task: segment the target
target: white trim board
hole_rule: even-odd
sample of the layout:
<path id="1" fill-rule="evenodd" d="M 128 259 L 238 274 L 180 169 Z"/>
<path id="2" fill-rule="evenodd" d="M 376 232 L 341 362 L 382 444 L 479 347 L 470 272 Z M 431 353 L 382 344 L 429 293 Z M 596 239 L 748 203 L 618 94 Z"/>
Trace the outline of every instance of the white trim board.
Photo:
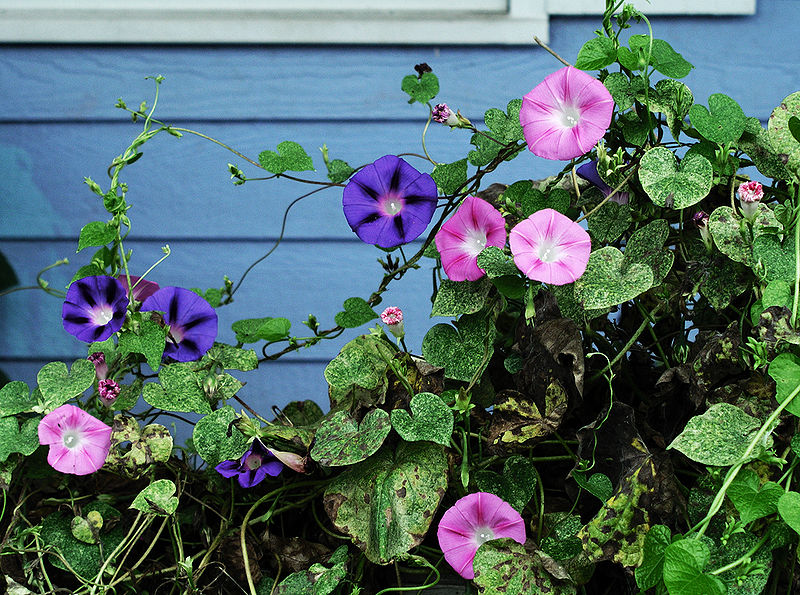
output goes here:
<path id="1" fill-rule="evenodd" d="M 69 43 L 260 43 L 481 45 L 486 44 L 530 44 L 535 36 L 547 41 L 549 15 L 602 14 L 604 0 L 403 0 L 199 0 L 140 0 L 133 4 L 120 0 L 0 0 L 0 42 Z M 757 0 L 650 0 L 640 2 L 640 8 L 649 14 L 754 14 Z"/>

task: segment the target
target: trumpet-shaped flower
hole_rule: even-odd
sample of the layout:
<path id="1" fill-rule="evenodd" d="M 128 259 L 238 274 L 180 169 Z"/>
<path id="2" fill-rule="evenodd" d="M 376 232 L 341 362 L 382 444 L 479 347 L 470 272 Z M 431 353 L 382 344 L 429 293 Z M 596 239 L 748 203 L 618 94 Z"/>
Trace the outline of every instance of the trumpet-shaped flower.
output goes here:
<path id="1" fill-rule="evenodd" d="M 435 238 L 436 247 L 440 254 L 443 267 L 446 274 L 452 281 L 473 281 L 482 277 L 485 273 L 477 264 L 477 257 L 487 245 L 503 248 L 506 242 L 505 221 L 500 212 L 487 202 L 477 197 L 467 196 L 456 212 L 441 228 Z"/>
<path id="2" fill-rule="evenodd" d="M 179 287 L 164 287 L 157 291 L 143 302 L 140 311 L 160 311 L 164 313 L 163 320 L 169 327 L 164 354 L 180 362 L 199 360 L 211 347 L 217 335 L 218 325 L 217 314 L 207 301 L 193 292 Z"/>
<path id="3" fill-rule="evenodd" d="M 520 111 L 520 120 L 526 141 L 531 152 L 546 159 L 568 160 L 588 152 L 604 135 L 611 121 L 614 104 L 610 93 L 602 83 L 588 74 L 572 67 L 565 67 L 548 76 L 525 96 Z"/>
<path id="4" fill-rule="evenodd" d="M 591 240 L 588 234 L 580 225 L 553 209 L 543 209 L 536 212 L 515 226 L 510 232 L 509 241 L 515 264 L 530 279 L 554 285 L 565 285 L 578 279 L 585 271 L 591 250 Z"/>
<path id="5" fill-rule="evenodd" d="M 282 470 L 284 466 L 259 440 L 255 440 L 249 450 L 243 455 L 239 461 L 231 460 L 222 462 L 215 467 L 216 471 L 226 478 L 236 477 L 240 485 L 244 488 L 249 488 L 258 484 L 267 476 L 277 476 Z"/>
<path id="6" fill-rule="evenodd" d="M 497 496 L 486 492 L 478 492 L 463 497 L 445 512 L 439 524 L 437 534 L 440 547 L 447 562 L 465 579 L 474 579 L 473 560 L 478 548 L 487 541 L 500 538 L 511 538 L 521 544 L 526 542 L 525 524 L 519 513 L 507 503 Z"/>
<path id="7" fill-rule="evenodd" d="M 79 475 L 85 475 L 95 472 L 103 466 L 109 451 L 112 428 L 74 405 L 64 404 L 45 416 L 38 425 L 39 443 L 50 447 L 47 459 L 49 464 L 59 472 Z"/>
<path id="8" fill-rule="evenodd" d="M 601 191 L 606 198 L 610 196 L 609 200 L 621 204 L 627 204 L 629 201 L 629 192 L 621 192 L 613 193 L 614 189 L 605 182 L 600 176 L 597 171 L 597 161 L 593 160 L 584 164 L 577 168 L 576 173 L 583 178 L 589 181 Z"/>
<path id="9" fill-rule="evenodd" d="M 431 221 L 437 202 L 437 191 L 436 184 L 430 175 L 421 173 L 405 161 L 393 155 L 386 155 L 363 168 L 350 179 L 343 192 L 343 210 L 348 223 L 362 241 L 382 247 L 389 248 L 410 242 L 419 236 Z"/>
<path id="10" fill-rule="evenodd" d="M 103 341 L 121 328 L 127 311 L 128 301 L 127 291 L 117 279 L 107 276 L 90 276 L 78 280 L 72 283 L 67 291 L 62 310 L 62 320 L 65 330 L 80 340 L 87 342 Z"/>

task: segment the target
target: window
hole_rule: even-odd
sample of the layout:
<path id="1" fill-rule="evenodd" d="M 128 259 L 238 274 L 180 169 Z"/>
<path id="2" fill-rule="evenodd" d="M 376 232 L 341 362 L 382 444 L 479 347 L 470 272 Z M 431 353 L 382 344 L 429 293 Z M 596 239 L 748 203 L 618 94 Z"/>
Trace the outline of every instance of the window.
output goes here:
<path id="1" fill-rule="evenodd" d="M 602 12 L 603 0 L 401 0 L 171 0 L 139 0 L 134 3 L 118 0 L 0 0 L 0 42 L 157 43 L 335 43 L 462 44 L 529 44 L 535 35 L 547 41 L 549 15 L 597 14 Z M 757 0 L 651 0 L 643 8 L 649 14 L 754 14 Z"/>

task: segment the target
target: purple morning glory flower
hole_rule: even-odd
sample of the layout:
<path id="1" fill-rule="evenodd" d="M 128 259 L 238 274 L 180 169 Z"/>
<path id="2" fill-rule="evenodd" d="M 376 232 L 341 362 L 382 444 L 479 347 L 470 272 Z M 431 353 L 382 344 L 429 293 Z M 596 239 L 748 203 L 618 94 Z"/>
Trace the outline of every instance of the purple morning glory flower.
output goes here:
<path id="1" fill-rule="evenodd" d="M 221 462 L 214 468 L 224 477 L 229 478 L 236 477 L 240 485 L 244 488 L 249 488 L 258 484 L 268 475 L 273 477 L 279 475 L 284 466 L 259 440 L 255 440 L 249 450 L 243 455 L 239 461 L 231 460 Z"/>
<path id="2" fill-rule="evenodd" d="M 393 155 L 386 155 L 363 168 L 352 177 L 343 192 L 343 210 L 348 223 L 362 241 L 385 248 L 393 247 L 413 241 L 426 229 L 432 218 L 437 202 L 437 186 L 430 175 L 421 173 L 405 161 Z"/>
<path id="3" fill-rule="evenodd" d="M 613 190 L 599 175 L 597 171 L 597 160 L 593 160 L 584 164 L 577 168 L 576 173 L 581 177 L 587 180 L 600 189 L 605 197 L 609 196 Z M 609 198 L 610 201 L 623 205 L 628 203 L 629 199 L 629 192 L 618 192 Z"/>
<path id="4" fill-rule="evenodd" d="M 180 362 L 194 361 L 200 359 L 212 346 L 217 334 L 218 325 L 217 314 L 207 301 L 190 290 L 172 286 L 161 288 L 143 302 L 140 311 L 160 311 L 164 313 L 164 321 L 170 328 L 167 338 L 164 354 Z"/>
<path id="5" fill-rule="evenodd" d="M 62 309 L 62 320 L 65 330 L 79 339 L 86 342 L 104 341 L 121 328 L 127 312 L 128 300 L 127 291 L 118 280 L 108 276 L 90 276 L 76 281 L 69 286 Z"/>

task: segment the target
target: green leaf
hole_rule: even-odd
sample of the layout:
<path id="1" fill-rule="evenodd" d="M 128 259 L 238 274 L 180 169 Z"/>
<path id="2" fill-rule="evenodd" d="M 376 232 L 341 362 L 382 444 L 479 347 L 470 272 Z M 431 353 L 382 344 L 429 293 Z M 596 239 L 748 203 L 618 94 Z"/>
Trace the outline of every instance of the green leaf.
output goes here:
<path id="1" fill-rule="evenodd" d="M 575 586 L 567 582 L 558 581 L 551 573 L 555 570 L 552 560 L 546 564 L 541 553 L 533 548 L 529 549 L 510 538 L 503 538 L 487 541 L 479 547 L 473 560 L 473 567 L 475 574 L 474 582 L 482 595 L 524 594 L 574 595 L 577 591 Z M 561 578 L 569 578 L 562 568 Z"/>
<path id="2" fill-rule="evenodd" d="M 671 533 L 668 527 L 661 525 L 655 525 L 650 528 L 645 538 L 643 549 L 643 560 L 641 566 L 635 569 L 635 578 L 638 587 L 643 591 L 656 587 L 662 581 L 665 552 L 671 541 Z"/>
<path id="3" fill-rule="evenodd" d="M 342 389 L 349 389 L 355 385 L 369 391 L 378 388 L 385 380 L 385 375 L 388 361 L 394 356 L 394 352 L 385 342 L 370 336 L 361 336 L 347 343 L 336 357 L 326 367 L 324 373 L 326 380 L 331 386 Z"/>
<path id="4" fill-rule="evenodd" d="M 346 411 L 337 411 L 321 424 L 317 430 L 314 445 L 311 451 L 311 457 L 322 465 L 328 467 L 352 465 L 366 459 L 379 450 L 391 428 L 389 413 L 381 409 L 373 409 L 366 414 L 359 425 Z"/>
<path id="5" fill-rule="evenodd" d="M 778 279 L 771 282 L 763 289 L 762 296 L 762 310 L 774 306 L 792 308 L 792 288 L 789 282 L 781 279 Z"/>
<path id="6" fill-rule="evenodd" d="M 242 371 L 250 371 L 258 368 L 258 357 L 254 350 L 250 349 L 245 349 L 221 343 L 215 343 L 203 357 L 202 362 L 212 362 L 226 370 L 231 369 Z"/>
<path id="7" fill-rule="evenodd" d="M 295 426 L 309 426 L 317 424 L 324 416 L 320 406 L 314 401 L 308 399 L 303 401 L 292 401 L 285 406 L 281 413 Z"/>
<path id="8" fill-rule="evenodd" d="M 710 96 L 708 100 L 709 108 L 699 104 L 693 104 L 689 111 L 690 122 L 704 138 L 721 145 L 738 141 L 745 129 L 746 117 L 742 109 L 736 101 L 724 94 L 716 93 Z"/>
<path id="9" fill-rule="evenodd" d="M 339 159 L 334 159 L 327 163 L 327 167 L 328 171 L 327 176 L 330 181 L 335 184 L 339 184 L 344 182 L 350 178 L 350 176 L 356 171 L 346 162 Z"/>
<path id="10" fill-rule="evenodd" d="M 800 384 L 800 358 L 790 353 L 786 352 L 778 355 L 773 359 L 769 366 L 768 373 L 776 381 L 776 399 L 779 403 L 783 403 Z M 785 409 L 796 416 L 800 417 L 800 397 L 795 397 L 786 407 Z"/>
<path id="11" fill-rule="evenodd" d="M 731 501 L 739 512 L 741 522 L 746 525 L 753 521 L 775 513 L 777 509 L 777 503 L 784 491 L 779 484 L 772 482 L 767 482 L 761 487 L 758 475 L 750 469 L 742 469 L 728 488 L 727 494 Z"/>
<path id="12" fill-rule="evenodd" d="M 419 77 L 412 75 L 405 76 L 402 80 L 401 89 L 410 96 L 409 103 L 418 102 L 424 104 L 433 99 L 439 93 L 439 84 L 438 77 L 431 72 L 425 72 Z"/>
<path id="13" fill-rule="evenodd" d="M 639 147 L 643 146 L 647 140 L 649 132 L 651 128 L 649 122 L 639 118 L 638 114 L 631 112 L 627 112 L 619 115 L 618 120 L 618 124 L 623 134 L 624 139 L 630 144 Z"/>
<path id="14" fill-rule="evenodd" d="M 81 230 L 79 239 L 77 253 L 87 247 L 103 246 L 114 240 L 117 235 L 117 228 L 100 221 L 95 221 L 86 224 Z"/>
<path id="15" fill-rule="evenodd" d="M 786 167 L 786 154 L 781 154 L 773 145 L 769 132 L 761 126 L 759 119 L 748 117 L 744 133 L 739 141 L 738 145 L 752 160 L 759 172 L 769 178 L 782 179 L 788 179 L 791 175 Z"/>
<path id="16" fill-rule="evenodd" d="M 642 76 L 636 76 L 630 79 L 623 73 L 619 72 L 611 72 L 603 82 L 606 87 L 611 94 L 615 104 L 620 111 L 624 111 L 629 109 L 633 106 L 638 94 L 646 87 Z"/>
<path id="17" fill-rule="evenodd" d="M 792 117 L 800 116 L 800 90 L 783 99 L 779 106 L 774 109 L 768 121 L 768 137 L 772 148 L 781 158 L 787 170 L 797 179 L 800 172 L 800 145 L 794 137 L 789 127 L 789 122 Z"/>
<path id="18" fill-rule="evenodd" d="M 524 139 L 523 129 L 520 123 L 519 114 L 522 103 L 522 99 L 516 99 L 509 101 L 505 114 L 502 110 L 495 108 L 491 108 L 485 112 L 484 119 L 485 123 L 491 132 L 492 137 L 503 144 L 507 144 Z"/>
<path id="19" fill-rule="evenodd" d="M 409 405 L 411 414 L 404 409 L 394 409 L 391 413 L 391 425 L 403 439 L 410 442 L 419 441 L 431 441 L 445 446 L 449 446 L 454 424 L 453 413 L 440 397 L 432 393 L 424 392 L 413 396 Z"/>
<path id="20" fill-rule="evenodd" d="M 587 220 L 588 230 L 594 240 L 602 244 L 613 242 L 621 236 L 628 228 L 632 222 L 630 207 L 628 204 L 621 205 L 612 201 L 607 201 L 593 214 Z"/>
<path id="21" fill-rule="evenodd" d="M 237 429 L 230 424 L 237 419 L 237 414 L 231 406 L 224 406 L 201 418 L 196 424 L 193 431 L 192 437 L 195 448 L 210 469 L 222 462 L 228 460 L 238 460 L 248 449 L 247 438 Z"/>
<path id="22" fill-rule="evenodd" d="M 453 281 L 446 279 L 441 282 L 435 297 L 430 316 L 457 316 L 463 314 L 472 314 L 481 310 L 484 306 L 491 285 L 485 277 L 476 281 Z"/>
<path id="23" fill-rule="evenodd" d="M 449 164 L 439 164 L 435 166 L 431 174 L 442 195 L 453 195 L 461 189 L 467 182 L 467 159 L 463 159 Z"/>
<path id="24" fill-rule="evenodd" d="M 610 65 L 616 60 L 616 50 L 613 40 L 607 37 L 596 37 L 586 42 L 579 51 L 575 67 L 582 70 L 598 70 Z"/>
<path id="25" fill-rule="evenodd" d="M 684 84 L 672 79 L 662 79 L 656 83 L 655 87 L 646 99 L 650 111 L 663 113 L 673 138 L 677 140 L 685 118 L 694 102 L 692 91 Z M 645 101 L 644 95 L 639 95 L 638 99 Z"/>
<path id="26" fill-rule="evenodd" d="M 573 470 L 571 474 L 580 487 L 596 497 L 602 502 L 606 502 L 613 494 L 613 486 L 609 477 L 602 473 L 595 473 L 587 477 L 586 473 L 581 471 Z"/>
<path id="27" fill-rule="evenodd" d="M 80 395 L 94 384 L 96 374 L 94 365 L 85 359 L 75 361 L 69 371 L 63 362 L 51 362 L 42 367 L 37 376 L 38 385 L 44 400 L 44 410 L 51 411 L 71 399 Z"/>
<path id="28" fill-rule="evenodd" d="M 330 595 L 345 578 L 347 574 L 346 565 L 347 559 L 347 546 L 341 545 L 328 559 L 329 568 L 319 563 L 312 564 L 308 569 L 292 573 L 279 583 L 274 590 L 274 595 Z"/>
<path id="29" fill-rule="evenodd" d="M 625 248 L 625 263 L 623 271 L 637 263 L 649 266 L 653 272 L 653 286 L 660 284 L 670 270 L 674 261 L 674 253 L 668 249 L 663 248 L 669 233 L 669 225 L 666 220 L 657 219 L 638 229 L 630 237 Z"/>
<path id="30" fill-rule="evenodd" d="M 794 240 L 794 234 L 786 234 L 783 244 L 774 234 L 763 234 L 753 240 L 752 247 L 752 260 L 753 268 L 762 279 L 769 283 L 780 280 L 785 281 L 793 285 L 795 279 L 796 271 Z"/>
<path id="31" fill-rule="evenodd" d="M 507 256 L 501 248 L 494 246 L 487 246 L 481 252 L 477 257 L 477 263 L 478 267 L 485 271 L 490 280 L 500 277 L 514 275 L 518 275 L 519 271 L 514 263 L 513 258 Z"/>
<path id="32" fill-rule="evenodd" d="M 681 209 L 694 205 L 708 195 L 713 181 L 713 169 L 710 162 L 701 155 L 695 153 L 685 156 L 679 167 L 675 157 L 670 150 L 659 146 L 648 150 L 640 160 L 639 178 L 643 188 L 655 205 L 667 208 Z"/>
<path id="33" fill-rule="evenodd" d="M 605 308 L 628 301 L 651 288 L 654 280 L 652 268 L 642 263 L 626 264 L 624 255 L 616 248 L 612 246 L 607 246 L 591 253 L 584 274 L 574 283 L 575 297 L 584 309 L 594 309 Z"/>
<path id="34" fill-rule="evenodd" d="M 687 76 L 693 67 L 693 65 L 687 61 L 665 41 L 660 39 L 653 39 L 650 63 L 657 71 L 670 78 L 679 79 Z M 633 53 L 640 52 L 646 53 L 650 44 L 650 37 L 647 35 L 632 35 L 629 40 L 629 45 Z"/>
<path id="35" fill-rule="evenodd" d="M 371 562 L 379 564 L 387 564 L 421 543 L 426 535 L 448 484 L 448 466 L 443 447 L 429 442 L 401 442 L 396 448 L 384 447 L 361 464 L 352 466 L 330 481 L 324 495 L 324 506 L 333 524 L 341 531 L 349 535 Z"/>
<path id="36" fill-rule="evenodd" d="M 477 149 L 469 151 L 468 156 L 469 163 L 477 167 L 481 167 L 490 163 L 498 154 L 503 145 L 489 138 L 482 133 L 477 132 L 470 138 L 470 144 L 474 145 Z"/>
<path id="37" fill-rule="evenodd" d="M 715 575 L 727 585 L 727 595 L 758 595 L 762 594 L 770 578 L 773 563 L 772 544 L 781 539 L 780 534 L 792 534 L 791 530 L 784 524 L 779 522 L 773 522 L 767 527 L 767 543 L 764 547 L 760 547 L 760 537 L 752 533 L 742 532 L 735 532 L 729 536 L 724 546 L 713 549 L 709 567 L 718 568 L 736 563 L 733 568 L 725 572 Z M 777 532 L 772 528 L 782 527 L 783 531 Z M 742 560 L 746 558 L 745 566 L 738 565 Z"/>
<path id="38" fill-rule="evenodd" d="M 800 533 L 800 493 L 789 491 L 782 494 L 779 499 L 777 505 L 778 512 L 783 521 L 796 532 Z"/>
<path id="39" fill-rule="evenodd" d="M 125 356 L 131 353 L 138 353 L 144 355 L 150 368 L 155 372 L 160 366 L 166 342 L 167 328 L 149 319 L 144 319 L 140 324 L 136 333 L 132 330 L 121 332 L 119 336 L 119 350 L 121 355 Z"/>
<path id="40" fill-rule="evenodd" d="M 33 407 L 37 405 L 37 400 L 31 393 L 27 384 L 20 381 L 11 381 L 0 388 L 0 417 L 4 417 L 32 411 Z"/>
<path id="41" fill-rule="evenodd" d="M 667 448 L 678 450 L 691 459 L 704 465 L 727 466 L 740 462 L 751 441 L 760 428 L 761 422 L 735 406 L 727 403 L 718 403 L 713 405 L 703 414 L 690 419 L 682 432 Z M 751 459 L 757 456 L 759 452 L 751 453 Z"/>
<path id="42" fill-rule="evenodd" d="M 485 470 L 478 471 L 473 476 L 474 480 L 479 491 L 492 493 L 508 503 L 516 510 L 521 512 L 528 503 L 536 490 L 538 476 L 534 464 L 528 459 L 519 455 L 512 455 L 505 460 L 502 473 Z"/>
<path id="43" fill-rule="evenodd" d="M 340 312 L 335 315 L 335 323 L 344 328 L 357 328 L 379 317 L 364 299 L 359 297 L 352 297 L 345 300 L 343 305 L 344 311 Z"/>
<path id="44" fill-rule="evenodd" d="M 670 595 L 724 595 L 727 591 L 725 584 L 715 576 L 702 573 L 710 558 L 710 553 L 707 545 L 702 541 L 695 539 L 684 539 L 671 544 L 665 549 L 663 574 L 665 583 Z"/>
<path id="45" fill-rule="evenodd" d="M 160 479 L 155 481 L 142 490 L 134 499 L 129 508 L 135 509 L 148 514 L 154 514 L 160 516 L 169 516 L 173 514 L 177 508 L 178 504 L 178 498 L 174 496 L 176 490 L 176 486 L 171 480 L 165 479 Z"/>
<path id="46" fill-rule="evenodd" d="M 114 402 L 113 407 L 115 410 L 122 411 L 126 411 L 132 409 L 137 403 L 142 391 L 143 382 L 141 378 L 136 378 L 131 385 L 123 384 L 120 385 L 120 394 Z"/>
<path id="47" fill-rule="evenodd" d="M 494 324 L 484 314 L 480 313 L 462 315 L 454 327 L 447 324 L 438 324 L 429 329 L 422 342 L 422 353 L 426 361 L 435 366 L 445 368 L 445 377 L 468 382 L 475 376 L 479 375 L 488 364 L 494 349 L 493 344 L 495 331 Z"/>
<path id="48" fill-rule="evenodd" d="M 712 212 L 709 218 L 709 229 L 715 244 L 720 251 L 732 260 L 750 266 L 752 262 L 752 242 L 749 229 L 745 220 L 730 206 L 720 206 Z"/>
<path id="49" fill-rule="evenodd" d="M 193 412 L 203 414 L 208 414 L 212 411 L 198 376 L 192 369 L 192 362 L 188 363 L 180 362 L 162 366 L 159 375 L 160 384 L 152 383 L 145 384 L 143 388 L 143 398 L 150 405 L 167 411 L 184 412 Z"/>
<path id="50" fill-rule="evenodd" d="M 263 318 L 245 319 L 237 321 L 232 324 L 232 329 L 236 334 L 236 341 L 244 344 L 257 342 L 261 340 L 274 341 L 279 341 L 284 339 L 288 336 L 291 324 L 288 319 L 280 317 L 276 318 L 268 317 Z"/>
<path id="51" fill-rule="evenodd" d="M 311 158 L 298 143 L 291 141 L 283 141 L 277 145 L 277 153 L 272 151 L 266 150 L 259 154 L 259 163 L 266 170 L 274 174 L 280 174 L 286 171 L 314 171 L 313 162 Z"/>
<path id="52" fill-rule="evenodd" d="M 24 456 L 29 456 L 39 448 L 38 425 L 41 419 L 37 417 L 24 420 L 20 426 L 20 420 L 16 417 L 11 416 L 0 418 L 0 463 L 5 462 L 11 453 L 20 453 Z"/>

